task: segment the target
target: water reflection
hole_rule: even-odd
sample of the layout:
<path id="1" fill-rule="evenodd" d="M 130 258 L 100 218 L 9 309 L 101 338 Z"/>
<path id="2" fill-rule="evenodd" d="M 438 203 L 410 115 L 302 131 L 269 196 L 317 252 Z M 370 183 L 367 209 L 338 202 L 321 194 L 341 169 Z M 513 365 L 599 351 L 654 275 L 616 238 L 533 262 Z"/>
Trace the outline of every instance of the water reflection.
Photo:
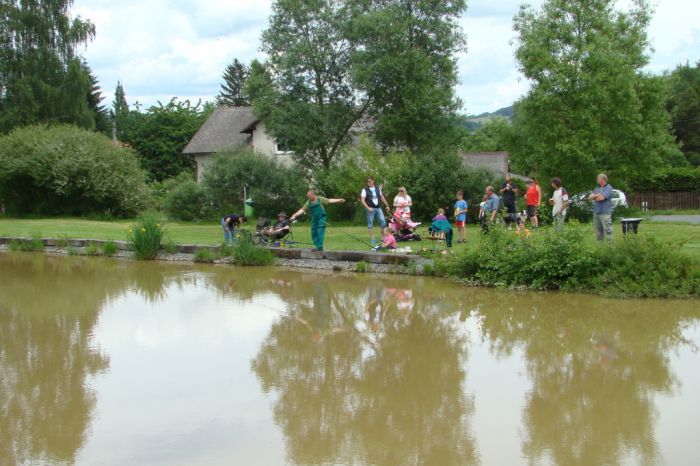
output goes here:
<path id="1" fill-rule="evenodd" d="M 655 434 L 657 415 L 653 400 L 657 394 L 670 395 L 679 389 L 679 381 L 670 370 L 669 353 L 682 346 L 695 345 L 684 338 L 683 333 L 687 326 L 697 321 L 700 314 L 691 302 L 670 309 L 665 303 L 649 301 L 612 301 L 591 297 L 566 300 L 566 305 L 552 307 L 548 297 L 529 295 L 515 306 L 510 303 L 495 304 L 491 296 L 478 313 L 484 338 L 498 355 L 507 355 L 517 348 L 524 350 L 528 375 L 533 385 L 526 397 L 522 421 L 526 435 L 522 447 L 523 455 L 535 465 L 548 458 L 555 464 L 574 465 L 621 464 L 633 458 L 637 464 L 658 464 L 662 462 Z"/>
<path id="2" fill-rule="evenodd" d="M 278 393 L 273 414 L 286 435 L 289 460 L 296 464 L 380 464 L 385 465 L 426 464 L 475 464 L 477 460 L 474 438 L 469 428 L 469 418 L 473 412 L 473 402 L 464 393 L 466 354 L 466 338 L 455 319 L 440 316 L 441 306 L 428 295 L 421 305 L 422 313 L 411 313 L 414 305 L 413 290 L 370 280 L 348 280 L 340 290 L 332 280 L 306 280 L 302 277 L 291 287 L 281 286 L 276 289 L 290 305 L 288 312 L 275 323 L 252 365 L 265 391 Z"/>
<path id="3" fill-rule="evenodd" d="M 274 421 L 283 435 L 287 461 L 293 464 L 437 464 L 441 465 L 494 464 L 483 445 L 513 442 L 522 462 L 582 465 L 664 462 L 667 449 L 658 438 L 659 395 L 694 402 L 684 385 L 690 375 L 672 366 L 672 356 L 689 348 L 696 350 L 697 340 L 687 340 L 688 327 L 698 325 L 700 307 L 691 302 L 615 301 L 586 296 L 547 294 L 518 294 L 461 287 L 448 282 L 427 279 L 300 273 L 277 269 L 244 269 L 136 263 L 108 260 L 0 254 L 0 464 L 68 463 L 103 464 L 88 455 L 103 445 L 128 445 L 133 450 L 127 458 L 150 458 L 148 441 L 132 444 L 123 424 L 108 421 L 120 404 L 104 405 L 105 393 L 93 391 L 94 381 L 122 368 L 123 372 L 109 383 L 128 383 L 145 350 L 123 342 L 108 356 L 93 341 L 94 330 L 103 328 L 107 316 L 127 333 L 145 321 L 155 330 L 175 326 L 182 334 L 163 345 L 146 345 L 154 365 L 140 368 L 146 372 L 175 373 L 176 378 L 163 381 L 155 374 L 148 390 L 170 400 L 164 406 L 178 408 L 178 392 L 187 392 L 220 417 L 202 416 L 201 424 L 220 436 L 207 435 L 209 448 L 222 454 L 208 458 L 207 464 L 231 464 L 244 445 L 237 444 L 225 427 L 240 418 L 241 412 L 220 410 L 231 398 L 256 399 L 268 417 L 267 401 L 259 391 L 271 395 Z M 486 407 L 475 386 L 494 388 L 492 380 L 474 380 L 478 368 L 493 368 L 506 359 L 512 372 L 522 371 L 530 386 L 509 388 L 508 396 L 521 402 L 519 409 L 500 412 L 519 421 L 519 432 L 499 431 L 497 439 L 487 439 L 477 414 Z M 146 438 L 165 438 L 173 452 L 208 448 L 182 433 L 183 445 L 169 442 L 192 422 L 176 409 L 165 422 L 151 417 Z M 97 406 L 101 406 L 102 443 L 86 449 Z M 208 332 L 217 325 L 235 327 L 240 341 L 231 346 L 227 332 Z M 189 358 L 188 347 L 203 341 L 212 344 L 196 352 L 203 359 Z M 200 369 L 204 361 L 211 371 L 231 372 L 232 388 L 220 383 L 229 378 Z M 124 322 L 125 307 L 136 301 L 143 305 Z M 271 325 L 259 324 L 261 310 L 265 308 Z M 245 339 L 257 321 L 257 339 Z M 677 424 L 690 426 L 690 415 Z M 173 301 L 189 304 L 174 310 Z M 691 449 L 682 458 L 695 458 Z"/>

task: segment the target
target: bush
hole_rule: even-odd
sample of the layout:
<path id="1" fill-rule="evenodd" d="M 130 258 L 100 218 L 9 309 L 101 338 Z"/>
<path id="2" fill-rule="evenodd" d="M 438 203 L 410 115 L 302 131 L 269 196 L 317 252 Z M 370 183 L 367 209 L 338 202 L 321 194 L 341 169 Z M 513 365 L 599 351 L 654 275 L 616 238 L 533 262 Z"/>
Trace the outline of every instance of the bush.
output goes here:
<path id="1" fill-rule="evenodd" d="M 652 297 L 682 297 L 700 292 L 700 282 L 693 276 L 691 259 L 679 252 L 679 247 L 655 239 L 631 235 L 623 241 L 601 246 L 596 252 L 599 265 L 598 272 L 594 276 L 592 288 L 617 296 Z"/>
<path id="2" fill-rule="evenodd" d="M 485 285 L 515 287 L 542 290 L 590 291 L 608 295 L 646 297 L 681 297 L 700 293 L 700 282 L 692 274 L 692 265 L 689 259 L 681 254 L 672 246 L 655 240 L 632 237 L 608 244 L 589 246 L 583 236 L 589 233 L 572 225 L 561 232 L 554 229 L 540 229 L 535 236 L 528 233 L 519 235 L 496 228 L 482 238 L 480 247 L 476 250 L 462 253 L 441 266 L 450 275 L 473 280 Z"/>
<path id="3" fill-rule="evenodd" d="M 31 239 L 27 240 L 12 240 L 9 244 L 9 249 L 12 251 L 33 252 L 38 251 L 44 251 L 44 243 L 41 237 L 35 236 Z"/>
<path id="4" fill-rule="evenodd" d="M 194 262 L 201 263 L 213 263 L 217 259 L 217 255 L 209 249 L 198 249 L 194 255 Z"/>
<path id="5" fill-rule="evenodd" d="M 99 134 L 69 126 L 46 127 L 35 126 L 17 129 L 8 135 L 0 138 L 0 198 L 4 201 L 7 211 L 12 214 L 67 215 L 104 214 L 119 216 L 132 215 L 144 207 L 147 197 L 144 172 L 140 168 L 133 152 L 114 146 L 108 138 Z"/>
<path id="6" fill-rule="evenodd" d="M 114 256 L 118 251 L 118 248 L 116 243 L 112 241 L 108 241 L 103 244 L 103 251 L 102 251 L 105 256 L 110 257 Z"/>
<path id="7" fill-rule="evenodd" d="M 247 266 L 259 266 L 272 265 L 275 261 L 275 257 L 269 249 L 261 248 L 254 245 L 250 233 L 242 231 L 233 248 L 233 260 L 236 265 Z"/>
<path id="8" fill-rule="evenodd" d="M 86 251 L 86 255 L 91 256 L 96 256 L 100 255 L 101 252 L 97 245 L 93 243 L 91 243 L 87 246 Z"/>
<path id="9" fill-rule="evenodd" d="M 130 248 L 133 252 L 135 257 L 140 260 L 151 260 L 155 259 L 167 235 L 165 229 L 156 215 L 146 215 L 142 217 L 129 229 L 127 239 Z"/>
<path id="10" fill-rule="evenodd" d="M 637 177 L 630 181 L 631 189 L 636 192 L 700 192 L 700 167 L 683 167 L 681 168 L 664 168 L 657 170 L 647 172 L 645 176 Z"/>
<path id="11" fill-rule="evenodd" d="M 170 191 L 166 196 L 163 207 L 169 218 L 184 221 L 200 220 L 207 217 L 206 212 L 207 200 L 203 189 L 194 180 L 189 180 L 183 182 Z"/>
<path id="12" fill-rule="evenodd" d="M 247 187 L 248 191 L 255 202 L 256 215 L 274 217 L 281 209 L 292 210 L 298 208 L 308 186 L 301 173 L 297 169 L 285 166 L 268 156 L 247 149 L 233 152 L 223 152 L 215 155 L 203 174 L 202 187 L 213 210 L 212 215 L 218 217 L 232 212 L 241 213 L 243 188 Z"/>

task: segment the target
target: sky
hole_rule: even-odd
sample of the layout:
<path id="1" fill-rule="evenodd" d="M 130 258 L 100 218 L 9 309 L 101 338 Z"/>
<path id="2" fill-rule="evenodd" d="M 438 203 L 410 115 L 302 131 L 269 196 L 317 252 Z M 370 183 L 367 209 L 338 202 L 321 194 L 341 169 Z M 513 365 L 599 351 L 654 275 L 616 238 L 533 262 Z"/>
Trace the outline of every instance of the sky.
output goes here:
<path id="1" fill-rule="evenodd" d="M 271 9 L 271 0 L 75 0 L 73 13 L 92 20 L 96 26 L 97 36 L 82 52 L 100 81 L 107 103 L 111 104 L 117 81 L 122 81 L 130 105 L 137 101 L 146 106 L 175 97 L 193 100 L 211 100 L 218 92 L 224 67 L 235 58 L 245 62 L 264 57 L 260 52 L 260 35 L 266 26 Z M 468 39 L 468 51 L 458 57 L 460 83 L 457 88 L 457 95 L 464 103 L 463 113 L 471 114 L 494 111 L 511 104 L 528 91 L 528 84 L 519 72 L 514 57 L 512 20 L 523 0 L 471 0 L 461 23 Z M 700 3 L 696 0 L 652 0 L 656 11 L 649 32 L 654 49 L 648 71 L 658 74 L 686 62 L 694 63 L 700 60 Z M 543 0 L 530 0 L 529 4 L 538 7 Z M 618 0 L 623 8 L 626 0 Z"/>

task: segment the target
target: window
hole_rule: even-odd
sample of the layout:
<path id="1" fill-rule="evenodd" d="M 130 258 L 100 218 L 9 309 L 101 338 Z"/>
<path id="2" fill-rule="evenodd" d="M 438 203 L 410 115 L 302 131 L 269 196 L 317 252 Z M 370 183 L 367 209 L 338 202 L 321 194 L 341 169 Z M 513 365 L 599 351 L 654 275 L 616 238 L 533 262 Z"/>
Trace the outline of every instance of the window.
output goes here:
<path id="1" fill-rule="evenodd" d="M 289 145 L 283 142 L 277 141 L 275 143 L 276 150 L 276 154 L 281 155 L 293 154 L 293 151 Z"/>

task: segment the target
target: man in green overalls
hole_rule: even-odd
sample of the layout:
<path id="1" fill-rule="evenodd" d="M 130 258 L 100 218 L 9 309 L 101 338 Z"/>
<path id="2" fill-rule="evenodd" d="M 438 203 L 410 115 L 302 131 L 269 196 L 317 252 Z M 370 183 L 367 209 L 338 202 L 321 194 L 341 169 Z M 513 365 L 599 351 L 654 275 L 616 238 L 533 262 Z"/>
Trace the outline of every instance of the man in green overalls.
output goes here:
<path id="1" fill-rule="evenodd" d="M 304 206 L 291 217 L 292 221 L 308 211 L 311 213 L 311 236 L 316 251 L 323 251 L 323 246 L 325 234 L 325 230 L 327 225 L 327 215 L 324 205 L 344 203 L 345 199 L 330 199 L 318 196 L 313 190 L 308 190 L 307 195 L 308 199 Z"/>

